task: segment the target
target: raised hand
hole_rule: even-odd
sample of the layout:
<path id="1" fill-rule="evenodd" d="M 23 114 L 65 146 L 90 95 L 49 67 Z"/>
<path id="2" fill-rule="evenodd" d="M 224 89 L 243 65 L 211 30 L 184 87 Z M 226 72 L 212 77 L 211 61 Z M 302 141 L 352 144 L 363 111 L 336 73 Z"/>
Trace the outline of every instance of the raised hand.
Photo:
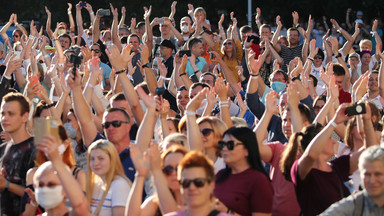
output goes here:
<path id="1" fill-rule="evenodd" d="M 227 85 L 225 84 L 223 79 L 222 77 L 218 77 L 216 80 L 215 85 L 215 90 L 218 95 L 220 99 L 220 101 L 227 101 L 228 97 L 229 86 L 228 82 Z"/>
<path id="2" fill-rule="evenodd" d="M 206 94 L 208 93 L 209 89 L 206 87 L 198 93 L 193 99 L 189 101 L 186 107 L 186 111 L 193 112 L 195 112 L 201 105 L 202 100 L 206 98 Z"/>
<path id="3" fill-rule="evenodd" d="M 293 11 L 295 12 L 292 12 L 293 23 L 296 27 L 297 24 L 299 24 L 299 15 L 297 11 Z"/>
<path id="4" fill-rule="evenodd" d="M 299 102 L 300 97 L 295 83 L 290 83 L 287 88 L 288 98 L 288 106 L 291 108 L 298 108 Z"/>
<path id="5" fill-rule="evenodd" d="M 152 95 L 150 95 L 146 94 L 144 90 L 140 87 L 138 87 L 136 91 L 140 98 L 144 103 L 146 105 L 147 109 L 151 109 L 154 110 L 156 109 L 156 105 L 157 105 L 155 97 Z"/>
<path id="6" fill-rule="evenodd" d="M 273 90 L 270 90 L 272 91 L 268 93 L 265 98 L 266 112 L 272 113 L 273 114 L 277 114 L 279 113 L 279 109 L 278 105 L 277 100 L 279 97 L 278 93 Z"/>
<path id="7" fill-rule="evenodd" d="M 261 9 L 260 8 L 256 8 L 256 13 L 255 20 L 260 20 L 261 14 Z"/>
<path id="8" fill-rule="evenodd" d="M 256 60 L 255 57 L 255 53 L 251 50 L 248 57 L 248 64 L 249 64 L 252 71 L 252 74 L 258 74 L 262 64 L 263 64 L 262 57 L 260 54 Z"/>
<path id="9" fill-rule="evenodd" d="M 146 152 L 142 153 L 135 143 L 131 143 L 133 144 L 130 144 L 130 156 L 135 167 L 137 175 L 146 177 L 148 175 L 150 166 L 149 165 L 149 160 L 148 153 Z"/>
<path id="10" fill-rule="evenodd" d="M 150 5 L 149 9 L 146 7 L 144 7 L 145 14 L 144 12 L 144 18 L 145 20 L 150 18 L 151 12 L 152 10 L 152 6 Z"/>
<path id="11" fill-rule="evenodd" d="M 339 96 L 339 90 L 337 85 L 336 84 L 336 77 L 334 76 L 332 76 L 329 83 L 328 88 L 329 93 L 331 98 L 333 99 L 337 99 Z"/>

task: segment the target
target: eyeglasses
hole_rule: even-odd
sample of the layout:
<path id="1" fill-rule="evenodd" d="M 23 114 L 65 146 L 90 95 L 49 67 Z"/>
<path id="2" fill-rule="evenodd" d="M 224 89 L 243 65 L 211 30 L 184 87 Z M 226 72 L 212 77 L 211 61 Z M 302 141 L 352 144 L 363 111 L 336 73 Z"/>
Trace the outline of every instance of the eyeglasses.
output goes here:
<path id="1" fill-rule="evenodd" d="M 200 131 L 203 135 L 204 136 L 209 136 L 213 131 L 213 129 L 209 128 L 205 128 Z"/>
<path id="2" fill-rule="evenodd" d="M 231 140 L 226 142 L 224 141 L 219 141 L 218 144 L 218 148 L 221 150 L 223 150 L 225 146 L 226 146 L 228 150 L 232 151 L 233 150 L 235 146 L 239 145 L 243 145 L 244 144 L 240 142 L 236 143 L 234 142 L 236 141 Z"/>
<path id="3" fill-rule="evenodd" d="M 179 180 L 179 184 L 184 188 L 189 188 L 192 182 L 193 182 L 194 185 L 198 188 L 200 188 L 204 186 L 206 182 L 210 183 L 211 181 L 211 179 L 205 178 L 196 178 L 194 179 L 185 179 Z"/>
<path id="4" fill-rule="evenodd" d="M 99 53 L 101 51 L 98 49 L 91 49 L 91 53 L 93 50 L 95 53 Z"/>
<path id="5" fill-rule="evenodd" d="M 117 121 L 107 122 L 103 123 L 102 126 L 103 128 L 108 129 L 111 124 L 114 128 L 116 128 L 120 127 L 122 123 L 124 123 L 128 124 L 130 122 L 126 121 L 122 121 L 116 120 Z"/>
<path id="6" fill-rule="evenodd" d="M 322 59 L 322 57 L 318 55 L 314 56 L 314 59 Z"/>
<path id="7" fill-rule="evenodd" d="M 224 46 L 227 46 L 228 44 L 228 46 L 232 45 L 232 42 L 228 42 L 224 43 Z"/>
<path id="8" fill-rule="evenodd" d="M 169 166 L 165 166 L 162 170 L 164 174 L 169 176 L 170 175 L 174 172 L 173 171 L 177 172 L 177 167 L 175 167 L 168 165 Z"/>
<path id="9" fill-rule="evenodd" d="M 11 36 L 18 38 L 20 36 L 16 34 Z"/>

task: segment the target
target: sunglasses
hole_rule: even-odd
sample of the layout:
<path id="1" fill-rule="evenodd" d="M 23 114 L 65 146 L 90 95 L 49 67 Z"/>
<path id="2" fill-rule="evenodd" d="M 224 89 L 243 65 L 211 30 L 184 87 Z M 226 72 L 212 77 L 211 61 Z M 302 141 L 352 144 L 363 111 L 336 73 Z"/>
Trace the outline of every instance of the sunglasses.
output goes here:
<path id="1" fill-rule="evenodd" d="M 232 42 L 228 42 L 224 43 L 224 46 L 227 46 L 228 44 L 228 46 L 232 45 Z"/>
<path id="2" fill-rule="evenodd" d="M 18 35 L 11 35 L 14 37 L 18 38 L 20 36 Z"/>
<path id="3" fill-rule="evenodd" d="M 206 182 L 210 183 L 211 181 L 211 179 L 205 178 L 196 178 L 194 179 L 185 179 L 179 180 L 179 184 L 184 188 L 189 188 L 192 182 L 193 182 L 194 185 L 198 188 L 200 188 L 204 186 Z"/>
<path id="4" fill-rule="evenodd" d="M 102 126 L 103 128 L 108 129 L 111 124 L 114 128 L 116 128 L 120 127 L 122 123 L 128 123 L 126 124 L 130 123 L 127 121 L 123 121 L 115 120 L 117 121 L 107 122 L 103 123 Z"/>
<path id="5" fill-rule="evenodd" d="M 176 173 L 177 171 L 177 167 L 175 167 L 168 165 L 169 166 L 165 166 L 162 170 L 164 174 L 169 176 L 170 175 L 175 171 Z"/>
<path id="6" fill-rule="evenodd" d="M 213 131 L 213 129 L 209 128 L 205 128 L 200 131 L 203 135 L 204 136 L 209 136 Z"/>
<path id="7" fill-rule="evenodd" d="M 317 55 L 317 56 L 314 57 L 314 59 L 322 59 L 322 57 Z"/>
<path id="8" fill-rule="evenodd" d="M 91 49 L 91 53 L 93 50 L 95 53 L 99 53 L 101 51 L 98 49 Z"/>
<path id="9" fill-rule="evenodd" d="M 219 141 L 218 143 L 218 147 L 220 150 L 224 150 L 222 149 L 226 146 L 228 150 L 232 151 L 233 150 L 235 146 L 239 145 L 243 145 L 244 144 L 240 142 L 236 143 L 234 142 L 236 141 L 231 140 L 227 142 L 223 141 Z"/>

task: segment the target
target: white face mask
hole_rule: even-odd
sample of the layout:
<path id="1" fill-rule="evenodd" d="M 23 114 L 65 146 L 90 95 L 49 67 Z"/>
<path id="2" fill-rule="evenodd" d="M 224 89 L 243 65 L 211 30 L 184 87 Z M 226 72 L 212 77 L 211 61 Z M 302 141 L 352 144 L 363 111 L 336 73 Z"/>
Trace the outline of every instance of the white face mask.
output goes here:
<path id="1" fill-rule="evenodd" d="M 188 33 L 189 31 L 189 26 L 188 25 L 184 25 L 181 27 L 181 31 L 184 33 Z"/>
<path id="2" fill-rule="evenodd" d="M 37 203 L 42 206 L 45 210 L 51 209 L 57 206 L 63 201 L 64 197 L 62 193 L 63 189 L 64 188 L 60 185 L 58 185 L 56 186 L 51 188 L 49 187 L 42 187 L 36 188 L 35 193 Z"/>
<path id="3" fill-rule="evenodd" d="M 64 144 L 62 144 L 58 147 L 58 151 L 60 155 L 64 155 L 63 154 L 66 150 L 66 148 Z"/>

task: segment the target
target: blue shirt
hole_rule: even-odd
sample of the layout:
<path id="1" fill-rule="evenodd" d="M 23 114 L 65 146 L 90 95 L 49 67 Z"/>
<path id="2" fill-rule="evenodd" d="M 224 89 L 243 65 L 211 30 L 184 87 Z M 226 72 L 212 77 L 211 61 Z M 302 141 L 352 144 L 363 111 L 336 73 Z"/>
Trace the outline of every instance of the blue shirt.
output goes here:
<path id="1" fill-rule="evenodd" d="M 111 68 L 106 64 L 100 61 L 99 65 L 103 70 L 103 85 L 104 87 L 108 85 L 106 81 L 108 79 L 109 79 L 111 71 Z"/>
<path id="2" fill-rule="evenodd" d="M 203 69 L 205 64 L 207 64 L 206 60 L 202 57 L 198 57 L 197 59 L 196 57 L 196 61 L 195 63 L 197 67 L 201 72 L 202 70 Z M 190 63 L 190 62 L 189 58 L 188 61 L 186 69 L 186 74 L 187 72 L 189 77 L 190 76 L 194 74 L 194 72 L 195 72 Z"/>

